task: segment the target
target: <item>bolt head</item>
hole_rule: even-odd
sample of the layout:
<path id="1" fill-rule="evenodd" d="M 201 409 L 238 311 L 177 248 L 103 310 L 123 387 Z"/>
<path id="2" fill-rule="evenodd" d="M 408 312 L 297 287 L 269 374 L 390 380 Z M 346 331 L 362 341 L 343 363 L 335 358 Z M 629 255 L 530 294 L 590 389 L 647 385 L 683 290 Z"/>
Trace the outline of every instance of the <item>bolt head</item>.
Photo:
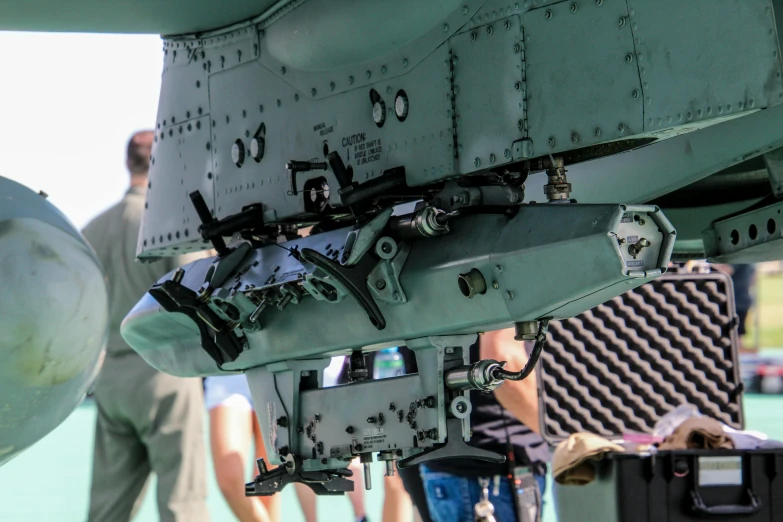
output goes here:
<path id="1" fill-rule="evenodd" d="M 459 402 L 456 407 L 456 408 L 459 413 L 463 413 L 466 411 L 467 407 L 465 403 L 463 402 Z"/>
<path id="2" fill-rule="evenodd" d="M 401 93 L 396 96 L 395 101 L 395 114 L 399 120 L 404 120 L 407 116 L 409 108 L 409 103 L 406 95 Z"/>
<path id="3" fill-rule="evenodd" d="M 378 125 L 382 125 L 384 123 L 386 114 L 385 108 L 383 102 L 380 100 L 375 102 L 372 112 L 373 114 L 373 118 L 374 122 Z"/>
<path id="4" fill-rule="evenodd" d="M 499 283 L 497 281 L 493 281 L 492 284 L 493 289 L 497 290 L 498 288 L 499 290 Z"/>

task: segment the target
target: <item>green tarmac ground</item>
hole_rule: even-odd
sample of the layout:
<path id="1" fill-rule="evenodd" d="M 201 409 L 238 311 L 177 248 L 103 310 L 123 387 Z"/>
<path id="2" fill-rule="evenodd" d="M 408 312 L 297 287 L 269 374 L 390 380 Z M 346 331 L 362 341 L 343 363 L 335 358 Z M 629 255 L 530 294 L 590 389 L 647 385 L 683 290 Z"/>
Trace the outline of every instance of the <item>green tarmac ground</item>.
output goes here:
<path id="1" fill-rule="evenodd" d="M 94 403 L 88 399 L 59 427 L 36 445 L 0 469 L 0 522 L 84 522 L 86 518 L 92 454 L 93 432 L 96 413 Z M 748 395 L 745 399 L 746 428 L 764 432 L 773 438 L 783 439 L 783 396 Z M 352 522 L 352 514 L 348 500 L 342 496 L 318 499 L 319 522 Z M 213 476 L 211 460 L 208 456 L 209 484 L 208 500 L 212 522 L 229 522 L 234 520 L 221 495 Z M 382 484 L 383 465 L 375 463 L 373 467 L 373 489 L 364 497 L 370 522 L 379 522 L 383 497 Z M 303 520 L 293 489 L 288 487 L 283 493 L 283 522 L 299 522 Z M 153 522 L 158 520 L 155 506 L 154 483 L 151 483 L 142 509 L 134 522 Z M 554 514 L 549 501 L 544 516 L 544 522 L 555 522 Z"/>

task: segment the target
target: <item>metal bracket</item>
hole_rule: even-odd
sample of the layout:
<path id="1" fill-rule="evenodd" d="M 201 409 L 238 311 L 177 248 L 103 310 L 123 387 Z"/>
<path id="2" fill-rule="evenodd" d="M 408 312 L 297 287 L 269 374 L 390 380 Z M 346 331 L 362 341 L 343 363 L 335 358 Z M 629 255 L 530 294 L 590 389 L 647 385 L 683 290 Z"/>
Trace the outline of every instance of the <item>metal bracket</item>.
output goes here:
<path id="1" fill-rule="evenodd" d="M 491 451 L 480 449 L 465 443 L 463 436 L 462 420 L 458 418 L 450 418 L 446 420 L 447 428 L 447 440 L 445 444 L 435 446 L 410 457 L 398 461 L 397 466 L 401 469 L 423 463 L 430 460 L 449 458 L 460 458 L 480 460 L 493 463 L 502 463 L 506 460 L 505 456 Z"/>
<path id="2" fill-rule="evenodd" d="M 372 324 L 379 330 L 383 330 L 386 325 L 386 321 L 368 289 L 366 283 L 369 274 L 373 267 L 373 260 L 369 258 L 364 258 L 354 267 L 347 267 L 339 264 L 328 258 L 319 252 L 306 248 L 300 252 L 302 260 L 311 263 L 325 272 L 344 287 L 355 299 L 368 316 Z"/>
<path id="3" fill-rule="evenodd" d="M 356 227 L 347 236 L 345 246 L 341 262 L 345 266 L 355 266 L 370 249 L 383 232 L 387 225 L 393 213 L 393 208 L 389 207 L 380 212 L 377 216 L 364 225 Z"/>
<path id="4" fill-rule="evenodd" d="M 202 346 L 219 367 L 226 362 L 234 362 L 244 349 L 244 337 L 240 339 L 229 325 L 210 308 L 203 297 L 192 290 L 180 284 L 181 272 L 177 271 L 172 279 L 153 285 L 148 292 L 166 311 L 184 313 L 198 326 Z"/>
<path id="5" fill-rule="evenodd" d="M 783 148 L 779 148 L 763 155 L 764 162 L 766 166 L 774 194 L 777 198 L 783 196 Z"/>
<path id="6" fill-rule="evenodd" d="M 245 495 L 249 497 L 254 496 L 269 496 L 279 492 L 287 485 L 291 483 L 301 483 L 306 485 L 318 495 L 340 495 L 354 490 L 354 482 L 345 477 L 350 477 L 354 474 L 350 469 L 344 468 L 340 469 L 317 471 L 301 471 L 301 462 L 296 466 L 298 459 L 290 455 L 286 464 L 269 472 L 263 459 L 258 459 L 257 463 L 259 472 L 254 481 L 246 484 L 245 489 Z"/>
<path id="7" fill-rule="evenodd" d="M 391 237 L 383 237 L 378 240 L 375 247 L 376 253 L 381 259 L 368 276 L 367 285 L 371 293 L 377 300 L 391 305 L 407 303 L 407 297 L 400 282 L 399 276 L 410 252 L 410 245 L 404 241 L 398 245 Z"/>

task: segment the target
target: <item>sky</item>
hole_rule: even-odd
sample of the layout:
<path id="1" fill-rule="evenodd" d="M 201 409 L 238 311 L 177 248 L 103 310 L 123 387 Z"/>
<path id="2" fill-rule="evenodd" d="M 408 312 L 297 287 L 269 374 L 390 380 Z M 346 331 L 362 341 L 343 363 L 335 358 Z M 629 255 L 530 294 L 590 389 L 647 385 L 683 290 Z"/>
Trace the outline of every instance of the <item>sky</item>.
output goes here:
<path id="1" fill-rule="evenodd" d="M 0 32 L 0 68 L 3 79 L 0 83 L 0 175 L 21 183 L 36 191 L 43 190 L 52 202 L 80 229 L 99 213 L 119 199 L 127 188 L 128 176 L 124 162 L 125 147 L 128 139 L 135 130 L 154 127 L 163 61 L 162 44 L 160 36 L 26 33 Z"/>

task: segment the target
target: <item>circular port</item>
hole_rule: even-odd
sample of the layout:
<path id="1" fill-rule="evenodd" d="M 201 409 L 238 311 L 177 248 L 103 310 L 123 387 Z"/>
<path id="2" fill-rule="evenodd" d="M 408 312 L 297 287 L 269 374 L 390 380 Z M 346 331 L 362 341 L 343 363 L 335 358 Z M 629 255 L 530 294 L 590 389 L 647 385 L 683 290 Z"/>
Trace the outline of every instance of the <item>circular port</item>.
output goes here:
<path id="1" fill-rule="evenodd" d="M 475 268 L 467 273 L 461 274 L 458 277 L 458 285 L 461 293 L 468 298 L 472 298 L 477 295 L 486 293 L 487 287 L 486 282 L 481 272 Z"/>

